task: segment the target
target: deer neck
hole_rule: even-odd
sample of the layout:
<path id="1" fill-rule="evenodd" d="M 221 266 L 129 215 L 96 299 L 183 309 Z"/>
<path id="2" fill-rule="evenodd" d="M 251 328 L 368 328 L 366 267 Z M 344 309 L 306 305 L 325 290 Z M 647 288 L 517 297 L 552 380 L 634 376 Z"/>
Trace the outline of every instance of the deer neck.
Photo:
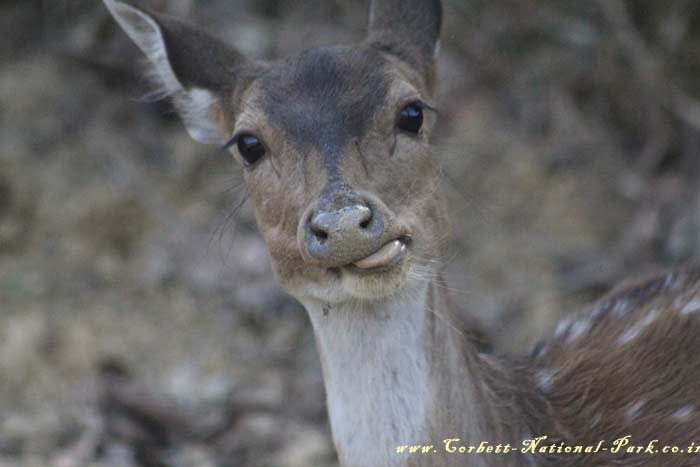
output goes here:
<path id="1" fill-rule="evenodd" d="M 443 439 L 460 438 L 460 444 L 467 445 L 489 439 L 489 420 L 498 420 L 495 410 L 504 404 L 486 402 L 483 395 L 493 396 L 494 391 L 485 390 L 485 385 L 500 373 L 497 362 L 489 363 L 453 324 L 444 290 L 437 279 L 417 288 L 407 295 L 398 296 L 380 303 L 344 305 L 330 307 L 321 303 L 305 303 L 312 321 L 323 368 L 330 419 L 335 443 L 343 465 L 358 466 L 383 465 L 404 465 L 409 458 L 397 454 L 396 449 L 400 445 L 434 444 L 438 451 L 444 451 Z M 510 387 L 507 382 L 500 387 Z"/>

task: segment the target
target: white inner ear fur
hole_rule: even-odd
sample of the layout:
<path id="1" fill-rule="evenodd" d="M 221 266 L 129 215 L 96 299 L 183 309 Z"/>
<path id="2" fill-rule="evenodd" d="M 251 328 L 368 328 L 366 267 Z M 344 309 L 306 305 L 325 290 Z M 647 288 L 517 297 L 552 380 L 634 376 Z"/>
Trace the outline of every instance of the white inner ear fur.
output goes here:
<path id="1" fill-rule="evenodd" d="M 171 66 L 160 26 L 155 20 L 145 13 L 129 5 L 115 0 L 103 0 L 106 6 L 118 23 L 148 58 L 153 67 L 152 75 L 159 87 L 148 96 L 154 99 L 172 98 L 173 102 L 191 137 L 196 141 L 207 144 L 224 144 L 226 140 L 213 116 L 212 108 L 217 100 L 214 94 L 208 90 L 200 88 L 187 89 L 181 84 Z"/>

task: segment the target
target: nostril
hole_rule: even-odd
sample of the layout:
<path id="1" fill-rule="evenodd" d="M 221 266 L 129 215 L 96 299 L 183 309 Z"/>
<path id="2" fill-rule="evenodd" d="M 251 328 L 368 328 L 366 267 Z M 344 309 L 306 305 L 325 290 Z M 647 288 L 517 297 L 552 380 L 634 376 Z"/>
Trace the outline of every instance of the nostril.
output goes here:
<path id="1" fill-rule="evenodd" d="M 371 214 L 368 218 L 360 223 L 360 227 L 363 229 L 365 229 L 369 228 L 372 221 L 372 217 Z"/>
<path id="2" fill-rule="evenodd" d="M 374 216 L 372 209 L 368 206 L 363 206 L 361 210 L 362 216 L 361 216 L 359 225 L 361 229 L 365 229 L 369 228 L 372 222 Z"/>
<path id="3" fill-rule="evenodd" d="M 323 220 L 323 214 L 316 214 L 311 216 L 308 222 L 308 226 L 309 230 L 318 241 L 323 244 L 327 240 L 329 236 L 328 229 L 326 225 Z"/>
<path id="4" fill-rule="evenodd" d="M 321 243 L 326 242 L 324 241 L 328 239 L 328 232 L 318 227 L 311 224 L 310 229 L 311 231 L 314 235 Z"/>

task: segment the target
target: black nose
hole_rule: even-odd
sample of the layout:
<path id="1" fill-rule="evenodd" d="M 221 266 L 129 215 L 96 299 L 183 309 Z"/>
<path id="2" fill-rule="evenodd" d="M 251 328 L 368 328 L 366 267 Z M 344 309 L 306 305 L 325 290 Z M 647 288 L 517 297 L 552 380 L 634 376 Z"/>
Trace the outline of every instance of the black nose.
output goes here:
<path id="1" fill-rule="evenodd" d="M 308 254 L 327 267 L 336 267 L 346 265 L 370 255 L 383 246 L 384 223 L 382 213 L 363 200 L 352 200 L 341 206 L 328 206 L 319 208 L 311 212 L 306 225 L 304 242 Z"/>

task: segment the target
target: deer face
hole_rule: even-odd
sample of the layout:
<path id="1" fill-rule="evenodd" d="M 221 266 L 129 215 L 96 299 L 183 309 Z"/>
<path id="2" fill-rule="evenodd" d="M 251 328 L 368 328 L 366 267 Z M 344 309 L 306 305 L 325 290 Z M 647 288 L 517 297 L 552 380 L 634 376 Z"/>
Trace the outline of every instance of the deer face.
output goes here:
<path id="1" fill-rule="evenodd" d="M 427 105 L 429 95 L 420 77 L 409 68 L 370 47 L 313 50 L 269 68 L 253 84 L 242 99 L 243 112 L 233 125 L 234 154 L 246 166 L 245 175 L 260 229 L 266 239 L 277 275 L 285 286 L 296 294 L 310 295 L 332 301 L 350 298 L 372 298 L 394 292 L 422 267 L 422 258 L 433 258 L 439 254 L 441 232 L 445 232 L 440 199 L 437 193 L 438 172 L 430 153 L 428 140 L 434 116 Z"/>
<path id="2" fill-rule="evenodd" d="M 431 274 L 430 263 L 441 255 L 448 227 L 438 184 L 438 168 L 431 155 L 429 140 L 435 116 L 430 104 L 434 54 L 440 26 L 441 7 L 439 1 L 411 0 L 379 0 L 372 5 L 369 38 L 356 46 L 313 49 L 286 60 L 272 63 L 251 63 L 223 44 L 192 27 L 109 0 L 104 0 L 119 22 L 151 59 L 166 93 L 172 96 L 192 136 L 203 142 L 223 144 L 243 166 L 258 225 L 268 245 L 274 271 L 283 285 L 299 299 L 312 298 L 331 303 L 384 298 Z"/>

